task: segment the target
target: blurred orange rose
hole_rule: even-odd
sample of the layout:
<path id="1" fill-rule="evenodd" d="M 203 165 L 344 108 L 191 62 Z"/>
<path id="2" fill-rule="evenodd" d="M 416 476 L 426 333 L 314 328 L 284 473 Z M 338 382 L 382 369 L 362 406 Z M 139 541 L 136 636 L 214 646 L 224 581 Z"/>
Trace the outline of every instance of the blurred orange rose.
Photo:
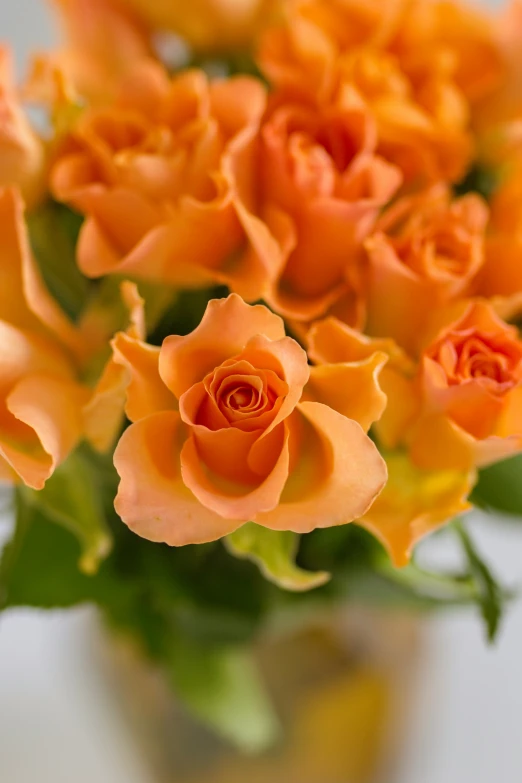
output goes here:
<path id="1" fill-rule="evenodd" d="M 39 489 L 77 443 L 83 432 L 82 409 L 88 398 L 88 391 L 78 383 L 78 335 L 46 291 L 31 256 L 24 224 L 22 202 L 15 190 L 0 190 L 0 228 L 2 235 L 2 262 L 0 266 L 0 342 L 2 346 L 0 361 L 0 477 L 14 481 L 19 478 L 32 488 Z"/>
<path id="2" fill-rule="evenodd" d="M 256 214 L 243 213 L 243 224 L 251 242 L 251 253 L 259 264 L 268 270 L 271 280 L 264 298 L 276 311 L 289 318 L 307 322 L 319 317 L 335 305 L 342 308 L 345 320 L 358 326 L 364 321 L 361 268 L 363 241 L 372 229 L 379 211 L 395 193 L 401 180 L 399 171 L 375 154 L 377 136 L 374 122 L 361 100 L 353 91 L 347 90 L 335 104 L 317 108 L 305 102 L 279 102 L 277 95 L 261 131 L 261 150 L 259 160 L 259 186 Z"/>
<path id="3" fill-rule="evenodd" d="M 93 277 L 116 273 L 169 284 L 204 285 L 214 281 L 226 283 L 244 278 L 257 296 L 261 296 L 266 272 L 253 258 L 235 259 L 233 255 L 245 240 L 237 211 L 238 191 L 241 187 L 242 203 L 252 199 L 252 167 L 259 121 L 265 105 L 265 90 L 256 80 L 245 77 L 210 82 L 202 71 L 186 71 L 170 80 L 163 68 L 151 61 L 139 64 L 120 87 L 118 99 L 111 106 L 86 110 L 80 116 L 63 145 L 51 173 L 51 187 L 56 198 L 67 203 L 86 216 L 78 244 L 78 263 L 85 275 Z M 237 181 L 231 177 L 232 163 L 237 164 Z"/>
<path id="4" fill-rule="evenodd" d="M 444 179 L 455 181 L 462 177 L 471 160 L 473 148 L 471 135 L 468 130 L 469 114 L 467 103 L 464 97 L 447 76 L 438 72 L 426 73 L 423 80 L 413 81 L 402 71 L 395 54 L 369 48 L 346 52 L 339 61 L 339 77 L 342 83 L 352 83 L 372 109 L 377 125 L 379 138 L 378 151 L 386 158 L 400 167 L 407 182 L 416 184 Z"/>
<path id="5" fill-rule="evenodd" d="M 418 381 L 422 404 L 421 414 L 409 438 L 412 458 L 417 465 L 427 468 L 468 469 L 474 466 L 483 466 L 506 457 L 522 449 L 522 342 L 515 327 L 507 324 L 497 316 L 490 304 L 482 301 L 474 301 L 460 308 L 465 310 L 457 319 L 445 327 L 423 352 Z"/>
<path id="6" fill-rule="evenodd" d="M 493 13 L 475 4 L 452 0 L 415 0 L 409 3 L 408 11 L 397 30 L 397 37 L 393 44 L 393 51 L 397 54 L 402 67 L 414 84 L 436 73 L 451 80 L 473 106 L 488 96 L 499 86 L 504 75 L 504 56 L 497 32 L 498 12 Z"/>
<path id="7" fill-rule="evenodd" d="M 294 0 L 286 5 L 281 24 L 270 27 L 262 37 L 259 58 L 262 68 L 272 83 L 281 89 L 312 97 L 319 101 L 329 101 L 338 89 L 340 77 L 339 64 L 343 55 L 368 48 L 383 50 L 393 40 L 407 8 L 410 0 L 390 0 L 384 3 L 379 0 Z M 384 70 L 379 76 L 387 75 Z"/>
<path id="8" fill-rule="evenodd" d="M 283 26 L 270 28 L 263 38 L 259 57 L 262 69 L 278 88 L 293 95 L 307 96 L 319 103 L 330 101 L 346 83 L 355 87 L 374 112 L 379 134 L 379 151 L 389 160 L 401 167 L 408 181 L 419 179 L 433 181 L 442 177 L 455 181 L 462 177 L 471 159 L 472 149 L 467 98 L 462 91 L 468 83 L 457 67 L 449 67 L 461 49 L 467 49 L 457 63 L 465 63 L 468 55 L 464 23 L 455 41 L 447 35 L 449 51 L 442 53 L 440 42 L 442 34 L 438 11 L 431 16 L 421 12 L 424 6 L 433 4 L 416 1 L 396 0 L 384 4 L 378 0 L 299 0 L 289 5 Z M 482 52 L 478 43 L 474 49 L 471 41 L 468 46 L 479 60 Z M 420 47 L 415 37 L 416 26 L 425 42 Z M 439 9 L 444 3 L 434 3 Z"/>
<path id="9" fill-rule="evenodd" d="M 498 10 L 490 26 L 492 33 L 495 37 L 497 50 L 501 59 L 502 72 L 501 77 L 480 103 L 476 110 L 476 125 L 484 135 L 484 141 L 490 144 L 492 154 L 496 155 L 500 140 L 505 133 L 509 131 L 510 125 L 519 123 L 522 111 L 522 103 L 520 91 L 520 83 L 522 75 L 522 55 L 520 44 L 522 29 L 522 0 L 508 0 Z M 493 134 L 490 139 L 488 131 Z"/>
<path id="10" fill-rule="evenodd" d="M 484 262 L 485 231 L 488 218 L 488 210 L 484 201 L 475 193 L 453 200 L 449 190 L 441 184 L 419 194 L 401 199 L 385 212 L 378 224 L 376 233 L 365 242 L 369 258 L 367 306 L 368 310 L 367 331 L 371 334 L 393 338 L 412 355 L 416 354 L 433 310 L 466 293 Z"/>
<path id="11" fill-rule="evenodd" d="M 38 490 L 84 436 L 97 449 L 104 450 L 111 446 L 122 425 L 127 378 L 124 368 L 109 361 L 94 377 L 92 387 L 83 381 L 93 360 L 96 366 L 103 362 L 108 343 L 107 332 L 103 343 L 93 331 L 93 320 L 89 319 L 77 326 L 73 325 L 47 291 L 31 252 L 24 219 L 23 202 L 15 189 L 0 189 L 0 229 L 2 236 L 2 262 L 0 266 L 0 337 L 2 348 L 0 359 L 0 480 L 21 481 Z M 143 304 L 133 283 L 124 283 L 122 287 L 123 308 L 129 312 L 118 319 L 129 322 L 127 333 L 136 338 L 144 336 Z"/>
<path id="12" fill-rule="evenodd" d="M 43 195 L 45 190 L 46 160 L 43 142 L 33 130 L 21 106 L 14 83 L 11 54 L 5 47 L 0 48 L 0 187 L 15 185 L 21 189 L 28 204 L 32 207 Z"/>
<path id="13" fill-rule="evenodd" d="M 124 0 L 49 0 L 57 12 L 63 34 L 64 45 L 51 55 L 59 67 L 63 68 L 65 74 L 79 94 L 93 103 L 107 101 L 113 97 L 120 79 L 142 59 L 149 57 L 152 53 L 145 26 L 134 15 L 130 14 Z"/>
<path id="14" fill-rule="evenodd" d="M 114 341 L 115 360 L 127 366 L 132 376 L 128 391 L 127 414 L 135 423 L 123 434 L 113 458 L 121 480 L 115 506 L 123 521 L 142 537 L 175 545 L 211 541 L 228 534 L 249 520 L 271 529 L 301 532 L 349 522 L 363 515 L 387 481 L 383 459 L 360 425 L 321 402 L 321 388 L 310 390 L 311 400 L 302 397 L 310 375 L 306 354 L 293 339 L 286 337 L 282 320 L 263 306 L 248 306 L 234 293 L 228 299 L 211 301 L 200 325 L 188 336 L 167 338 L 160 349 L 119 334 Z"/>

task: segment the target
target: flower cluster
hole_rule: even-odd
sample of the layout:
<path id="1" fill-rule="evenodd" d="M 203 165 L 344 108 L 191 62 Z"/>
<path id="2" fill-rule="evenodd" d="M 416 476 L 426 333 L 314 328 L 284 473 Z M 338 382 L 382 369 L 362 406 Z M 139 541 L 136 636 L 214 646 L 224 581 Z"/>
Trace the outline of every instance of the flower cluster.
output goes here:
<path id="1" fill-rule="evenodd" d="M 120 481 L 114 505 L 122 521 L 142 538 L 177 546 L 218 540 L 250 522 L 269 530 L 302 533 L 355 521 L 383 542 L 396 566 L 406 565 L 417 540 L 467 509 L 480 469 L 522 451 L 522 342 L 516 323 L 522 308 L 522 103 L 519 92 L 522 63 L 515 38 L 522 25 L 519 5 L 493 18 L 457 0 L 249 0 L 236 8 L 224 0 L 195 0 L 190 4 L 152 0 L 55 0 L 66 34 L 61 48 L 37 57 L 23 95 L 47 107 L 51 132 L 44 141 L 31 129 L 2 51 L 0 63 L 0 219 L 2 226 L 0 306 L 0 470 L 3 478 L 39 489 L 82 440 L 111 453 Z M 79 222 L 71 262 L 53 289 L 45 264 L 33 258 L 27 230 L 49 206 Z M 187 292 L 200 291 L 208 306 L 193 330 L 172 328 Z M 167 61 L 166 29 L 186 39 L 189 62 L 176 69 Z M 72 273 L 86 292 L 76 313 L 70 312 L 66 283 Z M 52 256 L 54 237 L 50 229 L 43 243 Z"/>

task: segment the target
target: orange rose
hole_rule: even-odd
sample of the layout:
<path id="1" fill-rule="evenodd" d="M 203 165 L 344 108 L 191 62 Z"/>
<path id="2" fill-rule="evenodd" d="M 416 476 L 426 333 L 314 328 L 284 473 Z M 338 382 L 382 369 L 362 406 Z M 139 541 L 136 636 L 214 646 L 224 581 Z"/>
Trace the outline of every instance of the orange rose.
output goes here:
<path id="1" fill-rule="evenodd" d="M 450 79 L 439 73 L 426 74 L 422 80 L 412 81 L 402 70 L 394 54 L 372 49 L 349 51 L 340 59 L 338 69 L 341 82 L 353 84 L 371 108 L 377 125 L 379 138 L 378 151 L 386 158 L 400 167 L 407 182 L 431 182 L 445 179 L 456 181 L 462 177 L 471 160 L 472 142 L 468 129 L 469 113 L 466 100 Z"/>
<path id="2" fill-rule="evenodd" d="M 293 0 L 287 4 L 282 24 L 268 29 L 262 39 L 259 54 L 260 63 L 271 82 L 283 89 L 314 97 L 319 101 L 330 100 L 339 85 L 339 60 L 343 54 L 367 47 L 383 50 L 394 37 L 408 4 L 408 0 L 390 0 L 384 4 L 381 0 Z"/>
<path id="3" fill-rule="evenodd" d="M 211 541 L 228 534 L 249 520 L 271 529 L 301 532 L 346 523 L 363 515 L 387 480 L 384 461 L 359 424 L 320 402 L 320 388 L 303 397 L 310 375 L 306 354 L 292 338 L 286 337 L 282 320 L 262 306 L 250 307 L 234 294 L 227 299 L 211 301 L 200 325 L 188 336 L 167 338 L 160 350 L 120 334 L 114 341 L 115 360 L 127 366 L 132 376 L 128 391 L 127 414 L 134 423 L 122 436 L 113 458 L 121 480 L 115 506 L 123 521 L 142 537 L 175 545 Z"/>
<path id="4" fill-rule="evenodd" d="M 418 466 L 430 468 L 468 469 L 475 465 L 481 467 L 522 450 L 522 344 L 516 328 L 505 323 L 494 312 L 490 304 L 477 300 L 465 306 L 464 313 L 443 329 L 424 351 L 419 374 L 419 385 L 422 402 L 421 415 L 409 438 L 412 457 Z"/>
<path id="5" fill-rule="evenodd" d="M 168 30 L 179 34 L 197 50 L 215 51 L 235 49 L 248 45 L 274 12 L 286 0 L 194 0 L 188 5 L 180 0 L 123 0 L 124 4 L 131 8 L 151 27 L 160 30 Z"/>
<path id="6" fill-rule="evenodd" d="M 4 46 L 0 49 L 0 186 L 15 185 L 21 189 L 26 200 L 31 206 L 42 197 L 45 187 L 45 156 L 43 143 L 32 129 L 21 107 L 14 85 L 10 52 Z"/>
<path id="7" fill-rule="evenodd" d="M 369 262 L 368 279 L 368 312 L 367 331 L 371 334 L 391 337 L 412 354 L 416 355 L 419 344 L 433 310 L 456 298 L 464 295 L 484 262 L 485 229 L 488 217 L 487 206 L 478 195 L 470 194 L 455 200 L 444 186 L 437 186 L 427 191 L 398 201 L 383 216 L 378 225 L 376 234 L 366 242 Z"/>
<path id="8" fill-rule="evenodd" d="M 400 183 L 400 173 L 374 153 L 377 137 L 374 122 L 354 91 L 346 91 L 335 104 L 321 107 L 320 111 L 306 103 L 275 103 L 262 129 L 262 147 L 259 160 L 259 184 L 258 205 L 255 216 L 243 211 L 243 223 L 251 241 L 252 253 L 270 277 L 270 285 L 264 297 L 276 311 L 290 318 L 306 322 L 318 317 L 335 305 L 342 307 L 347 321 L 359 325 L 364 319 L 361 296 L 361 274 L 362 242 L 372 229 L 379 211 L 396 191 Z M 265 239 L 267 230 L 272 241 Z"/>
<path id="9" fill-rule="evenodd" d="M 104 102 L 112 99 L 120 79 L 141 60 L 149 57 L 152 53 L 145 27 L 128 10 L 120 0 L 50 0 L 58 13 L 63 32 L 64 46 L 52 55 L 55 61 L 65 72 L 79 94 L 94 102 Z"/>
<path id="10" fill-rule="evenodd" d="M 0 341 L 3 347 L 0 362 L 0 475 L 11 480 L 18 478 L 38 490 L 79 440 L 83 431 L 82 408 L 89 394 L 77 381 L 78 367 L 75 356 L 78 349 L 77 338 L 73 328 L 45 290 L 30 254 L 23 218 L 23 206 L 15 191 L 3 189 L 0 193 L 0 223 L 2 234 L 2 262 L 0 266 Z"/>
<path id="11" fill-rule="evenodd" d="M 379 134 L 379 152 L 402 169 L 407 180 L 460 179 L 470 161 L 472 150 L 467 103 L 453 77 L 453 72 L 443 69 L 435 59 L 421 55 L 425 69 L 412 60 L 412 48 L 407 41 L 401 43 L 401 31 L 415 27 L 417 1 L 395 0 L 384 4 L 378 0 L 300 0 L 288 6 L 285 23 L 268 31 L 264 37 L 260 53 L 260 65 L 272 82 L 285 92 L 305 96 L 320 103 L 330 101 L 347 84 L 357 89 L 374 114 Z M 435 41 L 440 30 L 432 32 Z"/>
<path id="12" fill-rule="evenodd" d="M 257 81 L 246 77 L 210 82 L 202 71 L 187 71 L 171 80 L 158 64 L 142 62 L 121 86 L 118 99 L 111 107 L 88 109 L 79 117 L 52 170 L 51 183 L 54 195 L 86 216 L 78 244 L 78 262 L 84 274 L 94 277 L 110 273 L 127 274 L 137 278 L 181 285 L 204 285 L 214 281 L 226 283 L 243 276 L 257 292 L 266 273 L 247 258 L 233 265 L 232 255 L 245 240 L 236 209 L 238 198 L 230 173 L 232 161 L 237 159 L 243 199 L 249 201 L 251 169 L 259 120 L 264 108 L 265 91 Z"/>
<path id="13" fill-rule="evenodd" d="M 504 74 L 503 54 L 498 40 L 497 27 L 498 13 L 493 14 L 474 5 L 455 0 L 415 0 L 409 7 L 409 12 L 405 15 L 393 47 L 399 57 L 402 67 L 414 83 L 436 72 L 450 79 L 473 106 L 491 94 L 499 85 Z"/>

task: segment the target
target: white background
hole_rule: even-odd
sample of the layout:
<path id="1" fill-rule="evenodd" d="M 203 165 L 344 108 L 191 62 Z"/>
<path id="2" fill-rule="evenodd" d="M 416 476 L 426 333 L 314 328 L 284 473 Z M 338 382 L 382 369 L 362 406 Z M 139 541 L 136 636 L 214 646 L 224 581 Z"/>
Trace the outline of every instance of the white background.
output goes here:
<path id="1" fill-rule="evenodd" d="M 42 614 L 29 611 L 12 612 L 0 620 L 0 783 L 151 783 L 98 672 L 92 663 L 92 616 L 88 609 L 69 613 Z M 472 612 L 443 616 L 425 622 L 426 652 L 420 671 L 407 751 L 397 778 L 383 783 L 521 783 L 522 774 L 522 600 L 510 610 L 495 648 L 485 646 L 481 624 Z M 30 48 L 43 48 L 54 35 L 43 0 L 0 0 L 0 39 L 14 43 L 21 66 Z M 472 520 L 473 535 L 503 578 L 512 585 L 522 585 L 522 524 L 476 518 Z M 450 542 L 443 536 L 440 541 L 431 541 L 423 548 L 428 557 L 443 561 L 452 559 Z"/>

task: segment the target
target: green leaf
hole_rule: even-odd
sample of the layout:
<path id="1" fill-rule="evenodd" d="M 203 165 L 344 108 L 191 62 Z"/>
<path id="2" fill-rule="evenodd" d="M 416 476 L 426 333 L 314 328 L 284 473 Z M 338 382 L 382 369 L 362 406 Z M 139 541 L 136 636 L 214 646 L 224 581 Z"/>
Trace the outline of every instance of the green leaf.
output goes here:
<path id="1" fill-rule="evenodd" d="M 100 562 L 107 556 L 111 549 L 112 539 L 106 523 L 100 490 L 93 467 L 80 451 L 76 451 L 63 463 L 47 481 L 43 489 L 38 491 L 25 489 L 24 493 L 29 503 L 41 509 L 47 519 L 65 527 L 77 537 L 82 548 L 79 564 L 80 570 L 87 574 L 93 574 L 98 570 Z"/>
<path id="2" fill-rule="evenodd" d="M 252 523 L 247 523 L 230 535 L 225 538 L 225 544 L 231 553 L 237 557 L 249 559 L 256 563 L 266 578 L 282 588 L 291 591 L 300 592 L 312 589 L 325 584 L 331 576 L 325 572 L 318 572 L 314 573 L 303 570 L 294 563 L 299 544 L 299 535 L 288 531 L 273 531 Z"/>
<path id="3" fill-rule="evenodd" d="M 82 218 L 67 207 L 53 201 L 49 201 L 27 215 L 28 230 L 33 251 L 45 282 L 50 292 L 60 304 L 64 311 L 73 321 L 77 320 L 84 307 L 91 289 L 91 282 L 81 274 L 76 262 L 76 248 Z"/>
<path id="4" fill-rule="evenodd" d="M 250 655 L 240 648 L 217 648 L 190 644 L 183 638 L 174 641 L 170 663 L 171 679 L 176 692 L 193 714 L 223 737 L 247 753 L 258 753 L 269 747 L 276 741 L 280 730 L 277 717 L 260 679 L 258 671 Z"/>
<path id="5" fill-rule="evenodd" d="M 498 172 L 491 168 L 487 168 L 480 165 L 474 164 L 468 171 L 462 180 L 454 186 L 455 195 L 459 197 L 471 192 L 478 193 L 488 201 L 490 200 L 499 184 Z"/>
<path id="6" fill-rule="evenodd" d="M 12 540 L 5 545 L 0 562 L 0 609 L 19 606 L 29 606 L 39 608 L 64 608 L 96 599 L 101 593 L 101 580 L 81 574 L 77 566 L 80 550 L 78 542 L 68 531 L 48 520 L 42 512 L 25 501 L 20 493 L 17 498 L 17 509 L 15 529 Z"/>
<path id="7" fill-rule="evenodd" d="M 506 593 L 498 584 L 491 571 L 476 549 L 467 531 L 462 522 L 458 520 L 453 524 L 462 544 L 468 563 L 470 574 L 474 581 L 476 589 L 476 595 L 486 627 L 488 639 L 491 643 L 495 639 L 503 612 Z"/>
<path id="8" fill-rule="evenodd" d="M 490 466 L 480 471 L 478 482 L 471 496 L 471 501 L 478 506 L 488 510 L 492 509 L 503 513 L 522 516 L 522 454 Z"/>

